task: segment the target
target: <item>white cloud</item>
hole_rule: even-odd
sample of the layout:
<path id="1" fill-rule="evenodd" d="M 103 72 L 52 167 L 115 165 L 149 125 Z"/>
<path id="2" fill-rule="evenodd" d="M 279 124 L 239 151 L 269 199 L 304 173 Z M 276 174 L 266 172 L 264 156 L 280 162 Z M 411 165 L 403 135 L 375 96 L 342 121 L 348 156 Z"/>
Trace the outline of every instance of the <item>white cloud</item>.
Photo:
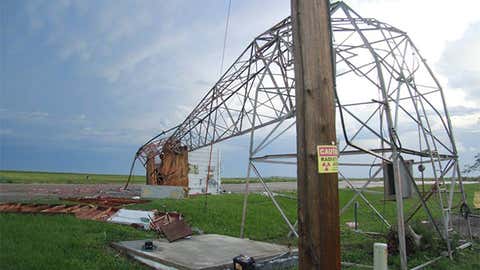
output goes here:
<path id="1" fill-rule="evenodd" d="M 464 80 L 472 80 L 480 78 L 478 70 L 479 64 L 478 47 L 477 43 L 464 40 L 463 45 L 459 45 L 455 40 L 462 39 L 472 25 L 479 22 L 478 11 L 480 7 L 480 2 L 475 0 L 459 0 L 454 3 L 447 1 L 425 0 L 420 1 L 416 0 L 348 0 L 347 3 L 363 17 L 373 17 L 407 32 L 411 39 L 434 72 L 444 89 L 448 106 L 466 105 L 472 107 L 478 107 L 480 104 L 471 100 L 469 96 L 469 90 L 458 84 L 451 84 L 452 73 L 465 75 Z M 478 40 L 479 34 L 469 36 L 469 41 Z M 468 68 L 473 76 L 471 77 L 463 72 Z M 446 73 L 444 67 L 450 67 Z"/>
<path id="2" fill-rule="evenodd" d="M 449 1 L 427 0 L 420 1 L 416 0 L 348 0 L 347 2 L 350 6 L 364 17 L 373 17 L 400 29 L 407 32 L 417 46 L 428 60 L 433 63 L 439 59 L 448 41 L 450 41 L 460 38 L 468 26 L 472 23 L 478 20 L 478 14 L 479 2 L 475 0 L 458 0 L 453 4 Z"/>
<path id="3" fill-rule="evenodd" d="M 457 115 L 451 116 L 451 120 L 454 127 L 457 128 L 468 129 L 478 131 L 476 132 L 480 131 L 480 112 L 475 113 L 466 115 Z"/>

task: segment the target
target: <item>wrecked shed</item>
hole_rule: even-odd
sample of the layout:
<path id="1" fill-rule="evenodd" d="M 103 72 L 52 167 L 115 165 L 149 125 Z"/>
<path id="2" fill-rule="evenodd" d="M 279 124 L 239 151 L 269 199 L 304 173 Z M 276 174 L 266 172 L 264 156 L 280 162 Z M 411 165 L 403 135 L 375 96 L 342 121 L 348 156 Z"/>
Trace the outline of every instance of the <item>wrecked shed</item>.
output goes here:
<path id="1" fill-rule="evenodd" d="M 147 171 L 147 185 L 181 186 L 188 190 L 188 194 L 192 195 L 208 193 L 213 194 L 221 193 L 220 152 L 217 146 L 210 147 L 210 146 L 198 149 L 190 152 L 184 146 L 179 149 L 167 146 L 171 144 L 166 144 L 160 156 L 152 154 L 147 161 L 146 165 Z"/>

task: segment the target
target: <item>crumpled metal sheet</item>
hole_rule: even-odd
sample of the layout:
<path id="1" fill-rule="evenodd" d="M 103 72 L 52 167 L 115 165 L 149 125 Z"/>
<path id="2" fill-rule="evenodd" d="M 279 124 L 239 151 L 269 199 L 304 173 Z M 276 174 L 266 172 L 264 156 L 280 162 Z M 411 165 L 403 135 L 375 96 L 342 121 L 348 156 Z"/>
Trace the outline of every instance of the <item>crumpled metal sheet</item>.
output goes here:
<path id="1" fill-rule="evenodd" d="M 119 224 L 131 225 L 137 227 L 142 227 L 146 230 L 150 230 L 150 222 L 151 218 L 155 216 L 156 211 L 129 210 L 131 209 L 120 209 L 106 221 Z"/>
<path id="2" fill-rule="evenodd" d="M 150 229 L 154 230 L 162 234 L 166 237 L 169 242 L 172 242 L 184 238 L 193 234 L 192 230 L 188 224 L 184 220 L 182 214 L 175 212 L 157 212 L 155 216 L 150 223 Z"/>

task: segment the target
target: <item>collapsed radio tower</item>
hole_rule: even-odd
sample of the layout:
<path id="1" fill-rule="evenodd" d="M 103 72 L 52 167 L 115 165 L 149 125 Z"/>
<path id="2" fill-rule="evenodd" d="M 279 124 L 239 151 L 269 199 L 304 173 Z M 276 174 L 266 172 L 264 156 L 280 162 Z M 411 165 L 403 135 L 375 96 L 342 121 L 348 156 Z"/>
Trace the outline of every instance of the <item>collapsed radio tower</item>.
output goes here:
<path id="1" fill-rule="evenodd" d="M 406 269 L 405 228 L 420 209 L 424 210 L 433 228 L 444 241 L 449 254 L 454 250 L 450 238 L 452 228 L 451 213 L 455 207 L 467 209 L 458 160 L 458 155 L 443 90 L 426 61 L 404 31 L 372 18 L 363 18 L 343 2 L 331 3 L 331 20 L 336 67 L 336 82 L 337 128 L 342 136 L 338 141 L 340 156 L 340 176 L 356 193 L 341 210 L 342 215 L 356 199 L 361 199 L 371 208 L 381 222 L 389 228 L 393 225 L 373 206 L 363 194 L 371 181 L 382 176 L 385 180 L 385 196 L 396 201 L 397 214 L 396 219 L 400 254 L 403 258 L 402 267 Z M 296 153 L 271 153 L 268 149 L 278 138 L 295 132 L 295 89 L 291 18 L 288 17 L 255 38 L 209 91 L 181 124 L 154 137 L 137 151 L 131 173 L 136 159 L 146 167 L 162 163 L 166 152 L 180 153 L 205 147 L 241 135 L 250 134 L 249 156 L 241 235 L 243 238 L 248 191 L 248 179 L 252 173 L 257 176 L 292 232 L 296 236 L 295 226 L 286 216 L 263 180 L 258 163 L 267 163 L 271 165 L 296 165 Z M 429 175 L 435 181 L 430 190 L 422 192 L 413 179 Z M 369 179 L 360 189 L 351 184 L 350 176 L 368 175 Z M 404 199 L 413 195 L 416 202 L 411 209 L 404 209 Z M 432 209 L 432 200 L 438 205 L 440 216 L 436 216 Z M 460 194 L 460 203 L 453 202 L 457 187 Z M 464 222 L 472 236 L 467 214 Z M 167 175 L 147 175 L 147 178 L 168 177 Z"/>

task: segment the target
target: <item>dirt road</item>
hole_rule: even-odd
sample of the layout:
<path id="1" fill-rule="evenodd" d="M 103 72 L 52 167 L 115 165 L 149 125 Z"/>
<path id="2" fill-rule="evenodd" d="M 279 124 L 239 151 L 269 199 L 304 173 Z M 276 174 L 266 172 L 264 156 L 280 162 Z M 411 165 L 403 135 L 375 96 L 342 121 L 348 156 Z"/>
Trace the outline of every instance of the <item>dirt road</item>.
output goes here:
<path id="1" fill-rule="evenodd" d="M 278 192 L 285 191 L 296 191 L 297 187 L 297 182 L 272 182 L 270 183 L 266 183 L 270 190 Z M 222 186 L 226 192 L 239 193 L 243 193 L 245 188 L 245 184 L 223 184 Z M 250 183 L 249 186 L 249 192 L 261 192 L 265 191 L 263 185 L 260 183 Z M 351 185 L 356 188 L 361 188 L 367 181 L 360 181 L 350 181 Z M 383 187 L 383 182 L 379 181 L 375 181 L 368 184 L 368 188 L 377 187 Z M 345 181 L 339 181 L 339 189 L 350 188 L 352 187 Z M 475 184 L 480 185 L 480 182 L 475 182 L 465 181 L 464 184 Z M 425 185 L 430 185 L 434 183 L 433 181 L 425 181 Z M 421 182 L 417 182 L 417 185 L 421 185 Z"/>
<path id="2" fill-rule="evenodd" d="M 297 187 L 297 182 L 272 182 L 270 183 L 266 183 L 270 190 L 278 192 L 285 191 L 296 191 Z M 223 184 L 222 186 L 226 192 L 239 193 L 243 193 L 245 188 L 245 184 Z M 260 183 L 250 183 L 249 188 L 250 192 L 261 192 L 265 191 L 263 185 Z M 351 181 L 352 185 L 356 188 L 362 187 L 365 182 L 363 181 Z M 379 182 L 373 182 L 369 184 L 369 187 L 374 187 L 383 186 L 383 183 Z M 345 181 L 339 182 L 339 188 L 345 188 L 349 185 Z"/>

